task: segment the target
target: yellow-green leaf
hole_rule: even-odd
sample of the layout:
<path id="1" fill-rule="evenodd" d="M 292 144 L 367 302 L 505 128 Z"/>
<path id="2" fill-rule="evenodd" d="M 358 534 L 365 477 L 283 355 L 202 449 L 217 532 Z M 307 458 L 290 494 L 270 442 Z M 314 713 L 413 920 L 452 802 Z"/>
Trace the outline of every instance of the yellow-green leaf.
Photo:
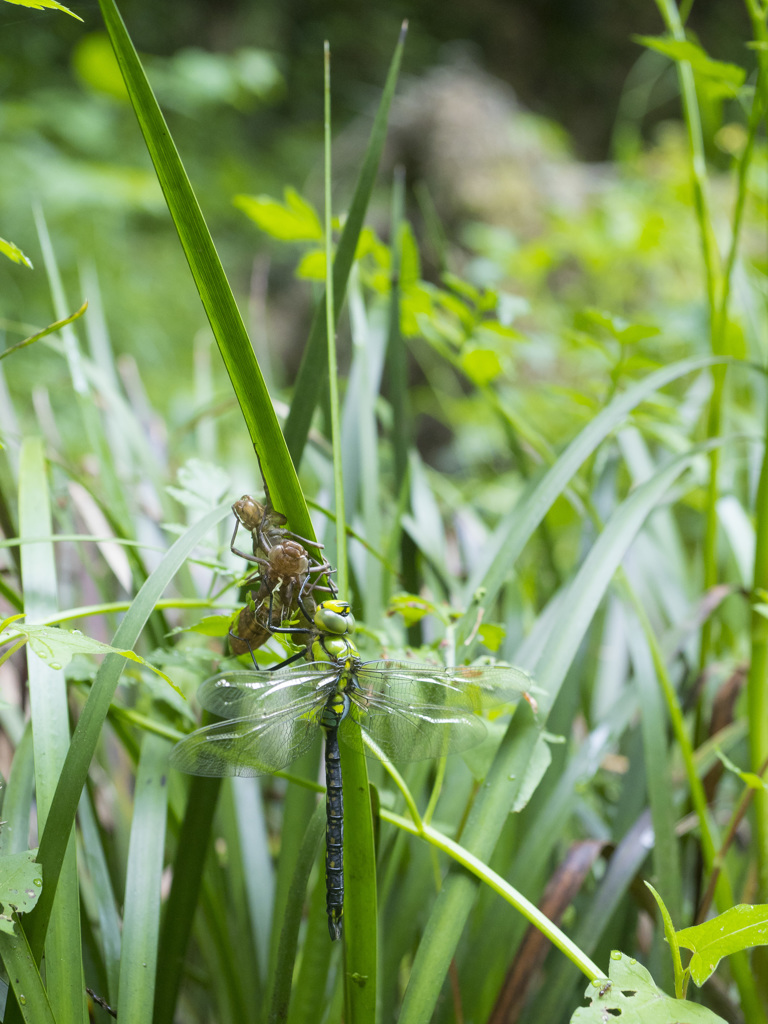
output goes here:
<path id="1" fill-rule="evenodd" d="M 63 12 L 82 22 L 84 20 L 72 11 L 55 0 L 5 0 L 5 2 L 37 10 L 50 9 L 55 9 Z"/>
<path id="2" fill-rule="evenodd" d="M 0 252 L 14 262 L 24 265 L 33 270 L 33 264 L 26 255 L 15 244 L 0 237 Z"/>
<path id="3" fill-rule="evenodd" d="M 313 206 L 300 196 L 296 190 L 286 186 L 283 203 L 269 196 L 263 195 L 256 196 L 236 195 L 233 201 L 235 206 L 242 210 L 262 230 L 273 237 L 285 241 L 318 241 L 323 239 L 323 228 L 318 215 Z"/>

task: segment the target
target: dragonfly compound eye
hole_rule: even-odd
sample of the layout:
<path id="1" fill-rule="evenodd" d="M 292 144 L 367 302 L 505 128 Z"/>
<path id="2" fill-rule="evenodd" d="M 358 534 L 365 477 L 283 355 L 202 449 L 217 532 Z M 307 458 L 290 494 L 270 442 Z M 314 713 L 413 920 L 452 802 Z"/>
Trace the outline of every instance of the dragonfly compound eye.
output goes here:
<path id="1" fill-rule="evenodd" d="M 326 601 L 318 607 L 315 617 L 315 625 L 322 632 L 337 636 L 354 633 L 355 628 L 355 619 L 350 610 L 348 603 L 343 601 Z"/>

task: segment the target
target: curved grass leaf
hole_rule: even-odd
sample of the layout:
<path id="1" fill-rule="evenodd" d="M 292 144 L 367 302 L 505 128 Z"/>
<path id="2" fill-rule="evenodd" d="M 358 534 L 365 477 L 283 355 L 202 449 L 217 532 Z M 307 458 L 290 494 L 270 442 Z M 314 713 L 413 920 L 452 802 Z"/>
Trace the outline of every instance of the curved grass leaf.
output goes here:
<path id="1" fill-rule="evenodd" d="M 673 460 L 633 492 L 619 507 L 606 525 L 560 603 L 558 620 L 552 624 L 551 637 L 537 668 L 537 682 L 545 692 L 540 702 L 543 720 L 551 708 L 595 612 L 626 552 L 646 518 L 674 481 L 698 455 L 722 441 L 699 445 Z M 445 883 L 431 915 L 414 963 L 400 1018 L 401 1024 L 411 1024 L 430 1019 L 476 893 L 476 886 L 465 877 L 452 872 Z M 510 755 L 509 745 L 524 706 L 521 701 L 483 788 L 474 804 L 462 837 L 462 846 L 485 863 L 490 859 L 510 807 L 509 795 L 524 773 L 508 762 Z"/>
<path id="2" fill-rule="evenodd" d="M 457 638 L 461 641 L 471 634 L 480 610 L 487 610 L 513 570 L 516 560 L 554 502 L 562 493 L 577 470 L 607 436 L 621 424 L 632 410 L 652 393 L 680 377 L 724 361 L 714 357 L 697 357 L 680 361 L 653 373 L 615 397 L 575 438 L 528 494 L 522 504 L 514 508 L 495 531 L 466 590 L 467 598 L 478 596 L 457 626 Z"/>

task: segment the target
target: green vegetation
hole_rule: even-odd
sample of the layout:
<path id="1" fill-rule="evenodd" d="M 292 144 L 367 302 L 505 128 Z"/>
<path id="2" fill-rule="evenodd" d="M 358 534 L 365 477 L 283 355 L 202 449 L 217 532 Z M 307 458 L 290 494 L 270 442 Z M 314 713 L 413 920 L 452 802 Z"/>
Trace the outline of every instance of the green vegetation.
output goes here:
<path id="1" fill-rule="evenodd" d="M 658 0 L 660 35 L 637 37 L 643 54 L 621 99 L 612 167 L 587 169 L 569 158 L 549 127 L 522 115 L 516 126 L 537 153 L 522 203 L 444 226 L 428 184 L 379 173 L 406 40 L 400 35 L 345 198 L 333 191 L 328 70 L 315 99 L 318 126 L 325 98 L 325 190 L 296 187 L 321 153 L 320 136 L 272 127 L 264 150 L 230 130 L 244 108 L 268 111 L 287 86 L 277 57 L 255 48 L 140 60 L 113 0 L 99 0 L 105 32 L 84 29 L 54 0 L 39 0 L 40 16 L 66 24 L 79 91 L 38 88 L 2 109 L 0 274 L 5 349 L 0 355 L 1 745 L 0 812 L 0 1006 L 3 1022 L 106 1021 L 110 1003 L 124 1022 L 305 1022 L 597 1021 L 632 1012 L 645 1022 L 768 1021 L 768 973 L 763 969 L 768 893 L 768 473 L 764 333 L 768 8 L 745 0 L 753 32 L 741 66 L 704 52 L 671 0 Z M 346 884 L 343 943 L 330 944 L 326 922 L 319 742 L 279 777 L 260 780 L 184 777 L 167 767 L 172 744 L 201 724 L 195 694 L 202 680 L 239 665 L 224 649 L 243 569 L 230 553 L 232 499 L 261 491 L 261 473 L 293 532 L 320 540 L 356 615 L 362 657 L 522 666 L 536 680 L 528 699 L 491 713 L 484 743 L 453 757 L 398 766 L 344 753 Z M 674 80 L 683 116 L 642 143 L 643 114 Z M 281 283 L 244 322 L 253 245 Z M 286 654 L 275 637 L 257 655 L 265 668 Z M 300 334 L 308 339 L 295 354 L 270 343 Z M 513 188 L 500 168 L 486 196 Z M 287 311 L 265 330 L 272 302 Z"/>

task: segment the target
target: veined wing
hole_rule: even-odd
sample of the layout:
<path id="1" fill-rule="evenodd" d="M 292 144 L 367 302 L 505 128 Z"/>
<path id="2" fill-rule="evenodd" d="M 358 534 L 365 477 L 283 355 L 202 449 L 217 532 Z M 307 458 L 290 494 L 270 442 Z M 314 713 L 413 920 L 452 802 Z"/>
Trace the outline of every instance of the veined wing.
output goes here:
<path id="1" fill-rule="evenodd" d="M 190 774 L 209 776 L 254 776 L 271 774 L 286 767 L 308 750 L 317 734 L 318 720 L 324 701 L 313 695 L 305 695 L 280 710 L 255 716 L 239 717 L 202 728 L 190 734 L 176 745 L 169 756 L 172 767 Z"/>
<path id="2" fill-rule="evenodd" d="M 486 734 L 485 724 L 470 708 L 454 703 L 431 704 L 421 701 L 409 702 L 388 694 L 357 691 L 351 694 L 352 702 L 347 722 L 343 722 L 338 736 L 346 745 L 361 750 L 360 730 L 352 723 L 357 723 L 371 738 L 379 749 L 389 758 L 395 761 L 410 761 L 435 758 L 466 749 L 481 742 Z M 367 747 L 361 747 L 369 758 L 377 755 Z"/>
<path id="3" fill-rule="evenodd" d="M 449 668 L 405 661 L 374 661 L 365 663 L 358 672 L 358 680 L 363 691 L 384 693 L 409 704 L 421 703 L 462 708 L 476 713 L 486 708 L 517 701 L 527 693 L 537 691 L 532 679 L 523 669 L 505 666 L 460 666 Z"/>
<path id="4" fill-rule="evenodd" d="M 327 698 L 330 684 L 334 684 L 339 674 L 339 668 L 328 663 L 313 662 L 271 671 L 236 670 L 223 676 L 217 676 L 207 679 L 198 689 L 197 698 L 202 707 L 223 718 L 260 717 L 266 713 L 279 712 L 305 696 L 312 696 L 322 703 Z"/>

